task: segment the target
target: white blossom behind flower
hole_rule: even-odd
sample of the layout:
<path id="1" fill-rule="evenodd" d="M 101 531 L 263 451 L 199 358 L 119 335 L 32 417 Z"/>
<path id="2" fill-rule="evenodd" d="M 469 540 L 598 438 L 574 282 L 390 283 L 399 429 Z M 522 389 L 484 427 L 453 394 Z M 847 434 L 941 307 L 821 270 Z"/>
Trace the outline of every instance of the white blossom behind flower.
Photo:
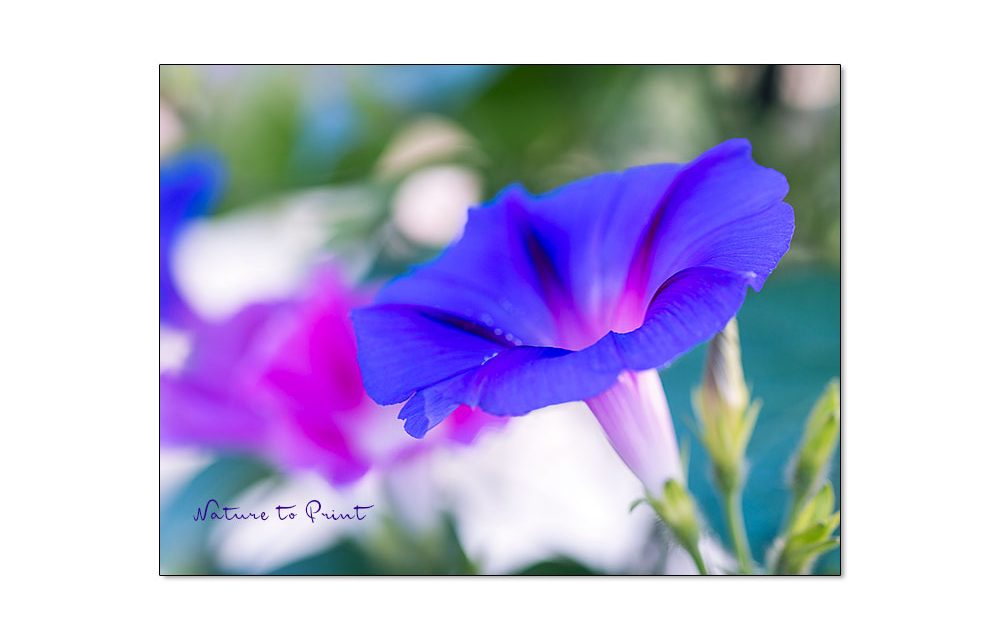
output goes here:
<path id="1" fill-rule="evenodd" d="M 460 536 L 470 557 L 480 563 L 484 573 L 507 573 L 556 555 L 567 555 L 599 569 L 616 573 L 629 571 L 650 533 L 654 517 L 650 509 L 637 509 L 630 513 L 627 505 L 644 493 L 641 485 L 619 460 L 604 440 L 600 427 L 582 403 L 548 407 L 511 421 L 506 427 L 483 435 L 476 446 L 463 451 L 462 455 L 440 460 L 437 469 L 441 482 L 456 505 Z"/>
<path id="2" fill-rule="evenodd" d="M 378 172 L 389 177 L 402 175 L 432 163 L 439 163 L 451 161 L 457 153 L 475 148 L 475 141 L 463 130 L 451 121 L 435 116 L 423 116 L 412 121 L 393 138 L 379 159 L 377 165 Z"/>
<path id="3" fill-rule="evenodd" d="M 482 188 L 480 177 L 473 171 L 462 166 L 444 165 L 421 170 L 407 177 L 399 187 L 393 201 L 393 222 L 402 234 L 411 241 L 428 247 L 442 247 L 458 237 L 465 224 L 469 207 L 479 202 Z"/>
<path id="4" fill-rule="evenodd" d="M 374 205 L 366 190 L 349 188 L 323 188 L 304 191 L 251 208 L 227 213 L 224 217 L 194 222 L 182 233 L 173 258 L 177 280 L 187 300 L 202 314 L 211 319 L 226 317 L 249 302 L 287 296 L 295 290 L 310 267 L 327 252 L 327 243 L 333 225 L 352 216 L 363 215 Z M 355 272 L 364 270 L 369 256 L 359 254 L 340 260 L 341 264 L 355 267 Z"/>
<path id="5" fill-rule="evenodd" d="M 782 101 L 791 107 L 802 110 L 818 110 L 838 103 L 840 96 L 840 69 L 838 65 L 786 65 L 781 68 L 779 84 L 779 94 Z"/>

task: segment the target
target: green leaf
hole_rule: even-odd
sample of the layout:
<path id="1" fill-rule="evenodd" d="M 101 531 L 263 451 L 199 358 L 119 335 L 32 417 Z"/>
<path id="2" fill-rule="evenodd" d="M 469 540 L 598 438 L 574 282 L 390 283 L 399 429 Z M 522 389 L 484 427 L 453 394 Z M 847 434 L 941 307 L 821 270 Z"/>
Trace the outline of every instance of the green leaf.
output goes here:
<path id="1" fill-rule="evenodd" d="M 840 434 L 840 388 L 837 380 L 832 380 L 821 395 L 807 420 L 802 441 L 793 461 L 793 471 L 792 484 L 794 495 L 794 510 L 803 499 L 814 492 L 826 476 L 833 453 L 838 443 Z"/>
<path id="2" fill-rule="evenodd" d="M 348 538 L 337 542 L 331 547 L 319 553 L 288 564 L 273 571 L 270 575 L 375 575 L 384 573 L 379 567 L 378 563 L 373 559 L 360 542 L 352 538 Z"/>
<path id="3" fill-rule="evenodd" d="M 628 508 L 628 512 L 631 513 L 639 506 L 645 503 L 650 503 L 646 498 L 639 498 L 630 503 Z"/>
<path id="4" fill-rule="evenodd" d="M 834 508 L 834 494 L 832 485 L 829 481 L 809 500 L 804 503 L 794 515 L 787 534 L 776 542 L 774 554 L 775 574 L 808 574 L 819 556 L 837 547 L 840 543 L 839 538 L 832 536 L 840 524 L 840 511 L 832 512 Z"/>
<path id="5" fill-rule="evenodd" d="M 553 558 L 541 561 L 523 568 L 514 572 L 513 575 L 533 576 L 552 575 L 602 575 L 603 573 L 566 556 L 558 556 Z"/>

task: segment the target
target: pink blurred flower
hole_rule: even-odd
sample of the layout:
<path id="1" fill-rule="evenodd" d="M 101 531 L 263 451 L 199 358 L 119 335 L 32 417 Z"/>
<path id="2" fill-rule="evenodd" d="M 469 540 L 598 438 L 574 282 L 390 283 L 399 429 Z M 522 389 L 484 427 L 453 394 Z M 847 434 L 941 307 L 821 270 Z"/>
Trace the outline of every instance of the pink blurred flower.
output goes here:
<path id="1" fill-rule="evenodd" d="M 396 409 L 375 404 L 364 392 L 356 357 L 356 345 L 348 313 L 355 306 L 368 302 L 367 297 L 347 286 L 331 266 L 323 266 L 314 273 L 301 298 L 249 305 L 222 322 L 201 324 L 194 330 L 192 350 L 180 371 L 160 373 L 160 431 L 162 444 L 245 452 L 263 457 L 284 468 L 317 471 L 336 484 L 352 483 L 373 468 L 389 468 L 439 446 L 471 444 L 483 427 L 500 420 L 464 406 L 454 412 L 435 436 L 416 441 L 397 427 Z"/>

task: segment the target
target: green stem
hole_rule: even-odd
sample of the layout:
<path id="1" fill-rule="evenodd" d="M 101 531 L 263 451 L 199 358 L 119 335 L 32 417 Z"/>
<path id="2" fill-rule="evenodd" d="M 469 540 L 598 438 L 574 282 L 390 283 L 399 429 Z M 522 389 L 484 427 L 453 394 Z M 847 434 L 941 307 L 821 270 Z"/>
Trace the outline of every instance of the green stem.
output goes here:
<path id="1" fill-rule="evenodd" d="M 725 492 L 724 508 L 731 539 L 737 556 L 740 574 L 752 574 L 752 559 L 745 527 L 741 504 L 742 500 L 740 487 L 736 487 L 731 490 Z"/>
<path id="2" fill-rule="evenodd" d="M 701 554 L 697 547 L 693 549 L 688 549 L 689 553 L 693 559 L 696 565 L 700 575 L 709 575 L 705 564 Z"/>

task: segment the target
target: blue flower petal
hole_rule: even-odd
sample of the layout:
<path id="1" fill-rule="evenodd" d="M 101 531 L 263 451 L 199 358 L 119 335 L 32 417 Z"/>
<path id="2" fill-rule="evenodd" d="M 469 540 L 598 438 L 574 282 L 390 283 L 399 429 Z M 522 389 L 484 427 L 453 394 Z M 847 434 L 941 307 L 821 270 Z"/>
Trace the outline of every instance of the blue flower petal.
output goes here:
<path id="1" fill-rule="evenodd" d="M 188 221 L 206 215 L 219 197 L 224 178 L 223 162 L 213 153 L 207 150 L 198 150 L 182 155 L 160 169 L 160 321 L 176 324 L 182 324 L 191 318 L 191 312 L 178 290 L 173 275 L 170 257 L 178 235 Z"/>
<path id="2" fill-rule="evenodd" d="M 464 371 L 479 367 L 506 347 L 490 337 L 491 333 L 475 324 L 428 308 L 399 305 L 379 305 L 356 310 L 352 314 L 359 351 L 366 354 L 358 359 L 367 392 L 377 403 L 385 405 L 394 404 L 407 399 L 418 389 L 427 387 Z"/>
<path id="3" fill-rule="evenodd" d="M 782 173 L 756 165 L 751 156 L 751 145 L 745 140 L 731 140 L 708 151 L 681 171 L 665 198 L 663 208 L 655 214 L 648 251 L 651 257 L 651 273 L 647 293 L 652 294 L 667 278 L 685 268 L 697 266 L 710 266 L 733 271 L 753 274 L 752 283 L 757 291 L 788 249 L 794 229 L 793 209 L 782 201 L 788 192 L 788 184 Z"/>
<path id="4" fill-rule="evenodd" d="M 754 279 L 750 273 L 731 272 L 711 267 L 693 267 L 682 271 L 672 277 L 664 284 L 651 303 L 645 320 L 639 328 L 626 334 L 611 333 L 607 338 L 615 341 L 625 369 L 636 371 L 663 367 L 696 345 L 708 339 L 721 330 L 736 313 L 744 301 L 747 287 Z"/>
<path id="5" fill-rule="evenodd" d="M 494 415 L 520 415 L 547 405 L 590 398 L 608 388 L 623 369 L 640 370 L 660 367 L 717 332 L 741 306 L 748 285 L 759 288 L 788 248 L 793 230 L 792 209 L 782 201 L 789 187 L 781 174 L 753 163 L 748 142 L 738 140 L 721 144 L 687 165 L 657 165 L 591 177 L 536 198 L 513 186 L 487 206 L 472 210 L 464 236 L 436 260 L 388 284 L 372 306 L 354 314 L 362 372 L 368 392 L 378 403 L 389 404 L 409 400 L 400 413 L 407 431 L 418 438 L 460 405 L 477 406 Z"/>

